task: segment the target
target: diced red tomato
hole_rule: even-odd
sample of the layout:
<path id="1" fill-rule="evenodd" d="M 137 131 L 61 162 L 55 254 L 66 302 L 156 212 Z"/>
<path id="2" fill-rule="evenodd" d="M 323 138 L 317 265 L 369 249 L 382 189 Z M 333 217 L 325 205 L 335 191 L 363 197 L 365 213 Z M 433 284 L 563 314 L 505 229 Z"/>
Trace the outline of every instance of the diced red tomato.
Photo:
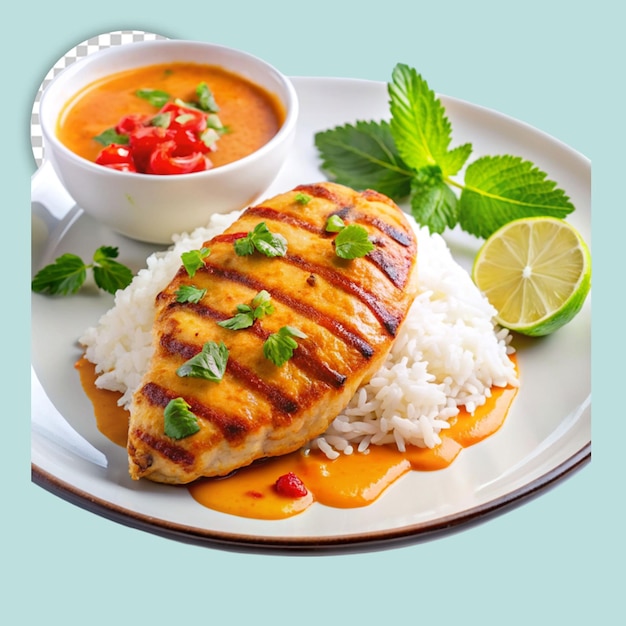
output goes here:
<path id="1" fill-rule="evenodd" d="M 188 154 L 179 155 L 177 152 L 177 144 L 173 141 L 165 141 L 152 151 L 150 158 L 148 173 L 167 175 L 183 174 L 200 171 L 208 169 L 207 164 L 207 160 L 201 152 L 192 152 Z"/>
<path id="2" fill-rule="evenodd" d="M 214 150 L 202 138 L 202 134 L 207 128 L 207 114 L 200 110 L 170 102 L 164 105 L 156 115 L 130 114 L 122 117 L 115 127 L 117 133 L 128 137 L 128 145 L 114 144 L 105 147 L 96 159 L 96 163 L 122 171 L 167 175 L 188 173 L 201 171 L 212 168 L 212 163 L 205 154 Z M 161 125 L 164 119 L 167 123 L 167 127 Z"/>
<path id="3" fill-rule="evenodd" d="M 308 491 L 301 479 L 293 472 L 286 473 L 278 478 L 274 486 L 276 491 L 281 495 L 293 498 L 299 498 L 307 495 Z"/>

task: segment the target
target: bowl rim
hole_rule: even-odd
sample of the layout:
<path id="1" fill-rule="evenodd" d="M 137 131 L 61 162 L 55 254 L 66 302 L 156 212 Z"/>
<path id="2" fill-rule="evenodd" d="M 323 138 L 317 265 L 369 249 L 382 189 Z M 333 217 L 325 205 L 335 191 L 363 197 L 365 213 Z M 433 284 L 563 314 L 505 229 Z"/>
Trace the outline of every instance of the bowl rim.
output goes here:
<path id="1" fill-rule="evenodd" d="M 44 141 L 43 161 L 51 160 L 45 148 L 51 144 L 67 158 L 89 171 L 123 179 L 168 180 L 195 178 L 214 178 L 245 166 L 252 161 L 256 161 L 289 138 L 295 130 L 299 114 L 299 99 L 295 88 L 289 77 L 269 62 L 247 51 L 221 44 L 197 40 L 175 39 L 145 40 L 118 45 L 96 51 L 76 61 L 62 70 L 51 80 L 42 93 L 39 106 L 39 118 Z M 284 97 L 274 94 L 280 101 L 284 109 L 285 117 L 277 133 L 268 141 L 253 152 L 235 161 L 203 171 L 159 176 L 138 172 L 127 172 L 104 167 L 77 154 L 68 148 L 57 138 L 56 129 L 50 129 L 47 123 L 45 114 L 50 96 L 62 81 L 69 79 L 89 65 L 103 58 L 123 56 L 132 45 L 133 50 L 159 48 L 205 48 L 209 50 L 218 51 L 252 61 L 262 68 L 284 88 Z M 129 68 L 150 65 L 150 61 L 130 66 Z M 61 110 L 54 118 L 55 126 Z M 225 70 L 237 73 L 224 65 Z M 251 82 L 257 84 L 254 79 L 245 77 Z M 89 85 L 91 81 L 87 81 L 81 88 Z"/>

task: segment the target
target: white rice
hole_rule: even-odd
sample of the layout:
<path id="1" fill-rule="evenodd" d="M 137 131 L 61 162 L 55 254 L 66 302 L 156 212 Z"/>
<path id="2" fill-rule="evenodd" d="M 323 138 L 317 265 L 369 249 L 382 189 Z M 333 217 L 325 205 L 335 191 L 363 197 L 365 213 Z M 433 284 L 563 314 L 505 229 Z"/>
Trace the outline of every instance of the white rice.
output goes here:
<path id="1" fill-rule="evenodd" d="M 347 408 L 332 423 L 324 435 L 309 443 L 310 447 L 320 449 L 330 458 L 359 451 L 366 451 L 369 445 L 395 443 L 401 451 L 408 444 L 431 448 L 440 442 L 439 434 L 462 407 L 472 413 L 488 399 L 492 386 L 517 385 L 516 371 L 507 354 L 512 352 L 509 333 L 493 324 L 494 309 L 474 285 L 469 275 L 453 258 L 444 238 L 414 224 L 418 239 L 419 292 L 386 362 L 367 384 L 359 389 Z M 119 405 L 129 408 L 132 396 L 148 366 L 152 351 L 152 329 L 155 297 L 169 282 L 180 266 L 180 253 L 201 247 L 202 243 L 224 230 L 239 214 L 215 215 L 207 227 L 177 236 L 169 251 L 153 254 L 126 289 L 117 292 L 113 307 L 102 316 L 97 325 L 86 330 L 79 340 L 84 347 L 86 358 L 96 366 L 98 387 L 120 392 Z"/>

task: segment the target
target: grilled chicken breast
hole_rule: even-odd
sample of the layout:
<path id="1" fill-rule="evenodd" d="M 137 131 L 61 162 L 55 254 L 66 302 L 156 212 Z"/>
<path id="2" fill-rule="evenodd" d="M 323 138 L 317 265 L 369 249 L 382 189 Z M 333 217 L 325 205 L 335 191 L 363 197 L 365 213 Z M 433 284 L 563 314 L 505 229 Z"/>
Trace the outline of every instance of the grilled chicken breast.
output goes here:
<path id="1" fill-rule="evenodd" d="M 222 476 L 262 458 L 285 454 L 296 450 L 325 431 L 356 391 L 382 364 L 416 294 L 416 237 L 403 212 L 389 198 L 373 191 L 358 192 L 337 184 L 325 182 L 298 187 L 247 209 L 225 232 L 204 244 L 211 252 L 192 278 L 183 265 L 171 282 L 157 297 L 153 337 L 155 350 L 150 367 L 133 398 L 129 427 L 128 450 L 130 475 L 135 479 L 143 477 L 161 483 L 184 484 L 204 476 Z M 327 219 L 337 214 L 345 224 L 361 224 L 376 247 L 364 257 L 345 260 L 335 254 L 335 233 L 326 232 Z M 229 355 L 221 381 L 178 376 L 178 368 L 201 351 L 206 342 L 224 343 Z M 281 234 L 288 244 L 285 256 L 269 257 L 257 251 L 245 256 L 236 255 L 233 244 L 263 222 L 271 233 Z M 198 420 L 199 431 L 179 439 L 164 434 L 164 412 L 168 403 L 181 397 Z M 248 305 L 262 289 L 269 293 L 275 311 L 258 319 L 248 328 L 232 330 L 217 324 L 234 316 L 240 304 Z M 283 326 L 295 327 L 302 334 L 290 359 L 279 367 L 264 356 L 263 342 Z M 184 284 L 207 290 L 199 302 L 178 302 L 177 292 Z"/>

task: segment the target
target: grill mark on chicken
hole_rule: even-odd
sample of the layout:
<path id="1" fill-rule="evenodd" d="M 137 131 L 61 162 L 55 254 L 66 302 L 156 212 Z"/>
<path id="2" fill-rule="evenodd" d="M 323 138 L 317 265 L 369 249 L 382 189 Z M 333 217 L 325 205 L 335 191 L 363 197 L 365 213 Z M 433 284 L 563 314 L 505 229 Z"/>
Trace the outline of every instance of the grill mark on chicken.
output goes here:
<path id="1" fill-rule="evenodd" d="M 291 359 L 294 364 L 321 382 L 333 388 L 338 389 L 344 386 L 347 376 L 331 368 L 314 353 L 309 350 L 301 343 Z M 160 345 L 169 353 L 179 355 L 186 359 L 190 359 L 202 350 L 199 346 L 178 340 L 171 334 L 164 334 L 160 341 Z M 171 302 L 168 306 L 169 311 L 177 308 L 190 310 L 200 317 L 221 321 L 229 318 L 229 316 L 220 311 L 201 303 L 185 303 Z M 264 341 L 268 338 L 270 332 L 264 331 L 259 325 L 255 324 L 245 330 L 254 334 Z M 242 382 L 246 382 L 250 379 L 241 377 Z M 292 400 L 285 397 L 285 402 L 292 402 Z M 158 298 L 164 298 L 166 294 L 162 293 Z M 230 358 L 227 365 L 233 363 Z"/>
<path id="2" fill-rule="evenodd" d="M 192 466 L 195 460 L 194 455 L 185 449 L 166 440 L 164 438 L 156 437 L 140 429 L 135 429 L 133 433 L 135 437 L 143 442 L 148 446 L 162 455 L 175 464 L 183 466 Z M 150 466 L 151 460 L 146 458 L 146 467 Z"/>
<path id="3" fill-rule="evenodd" d="M 226 371 L 255 392 L 263 396 L 277 409 L 285 413 L 295 413 L 299 408 L 296 402 L 276 387 L 265 382 L 250 370 L 229 356 L 226 366 Z M 201 351 L 201 346 L 179 340 L 171 334 L 164 334 L 160 340 L 160 345 L 169 355 L 178 355 L 186 359 L 190 359 Z"/>
<path id="4" fill-rule="evenodd" d="M 336 336 L 340 337 L 347 345 L 359 351 L 362 356 L 369 359 L 374 353 L 373 347 L 355 331 L 313 307 L 297 299 L 289 296 L 284 290 L 273 288 L 271 292 L 272 297 L 286 305 L 290 308 L 327 329 Z M 232 269 L 228 269 L 205 260 L 204 267 L 199 269 L 198 272 L 205 271 L 231 281 L 237 282 L 257 291 L 267 289 L 266 285 L 253 277 Z"/>
<path id="5" fill-rule="evenodd" d="M 185 397 L 185 401 L 189 404 L 191 410 L 197 417 L 209 422 L 218 428 L 226 439 L 230 442 L 236 442 L 242 440 L 249 431 L 250 427 L 245 420 L 229 414 L 223 411 L 218 411 L 200 402 L 196 398 L 190 397 Z M 142 386 L 141 393 L 148 402 L 154 406 L 165 408 L 169 402 L 179 396 L 173 393 L 169 390 L 156 383 L 150 382 Z M 176 453 L 175 449 L 172 453 Z"/>
<path id="6" fill-rule="evenodd" d="M 325 231 L 316 225 L 292 215 L 280 212 L 275 209 L 259 205 L 250 208 L 246 210 L 245 215 L 248 216 L 250 215 L 266 219 L 283 222 L 304 230 L 320 235 L 325 234 Z"/>

